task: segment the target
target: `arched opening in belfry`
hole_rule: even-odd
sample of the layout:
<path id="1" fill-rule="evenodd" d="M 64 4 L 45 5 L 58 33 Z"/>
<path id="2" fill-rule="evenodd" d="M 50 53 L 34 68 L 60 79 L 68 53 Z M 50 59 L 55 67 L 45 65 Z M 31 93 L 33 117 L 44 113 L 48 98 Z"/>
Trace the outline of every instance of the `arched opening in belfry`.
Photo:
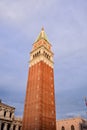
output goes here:
<path id="1" fill-rule="evenodd" d="M 3 122 L 1 125 L 1 130 L 5 130 L 4 129 L 5 124 Z"/>
<path id="2" fill-rule="evenodd" d="M 7 130 L 10 130 L 10 126 L 12 125 L 8 124 L 7 126 Z"/>
<path id="3" fill-rule="evenodd" d="M 16 125 L 14 125 L 13 128 L 13 130 L 16 130 Z"/>
<path id="4" fill-rule="evenodd" d="M 75 130 L 75 128 L 73 124 L 71 127 L 71 130 Z"/>

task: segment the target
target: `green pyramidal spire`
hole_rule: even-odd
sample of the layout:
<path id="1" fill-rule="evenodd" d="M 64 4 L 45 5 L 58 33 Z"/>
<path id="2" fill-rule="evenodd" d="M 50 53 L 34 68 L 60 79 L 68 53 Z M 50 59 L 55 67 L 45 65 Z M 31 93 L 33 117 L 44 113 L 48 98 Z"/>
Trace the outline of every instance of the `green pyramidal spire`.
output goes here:
<path id="1" fill-rule="evenodd" d="M 44 28 L 42 28 L 40 33 L 35 42 L 36 42 L 42 39 L 46 40 L 48 43 L 49 41 L 46 34 L 44 30 Z"/>

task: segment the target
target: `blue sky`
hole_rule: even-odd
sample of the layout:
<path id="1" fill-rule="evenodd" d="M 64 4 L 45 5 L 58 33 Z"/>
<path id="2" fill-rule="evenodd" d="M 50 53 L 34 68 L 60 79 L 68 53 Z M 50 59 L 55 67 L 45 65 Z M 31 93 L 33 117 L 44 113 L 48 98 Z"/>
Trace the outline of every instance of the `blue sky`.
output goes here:
<path id="1" fill-rule="evenodd" d="M 22 116 L 23 114 L 24 101 L 25 97 L 27 77 L 28 73 L 29 61 L 29 53 L 32 49 L 32 45 L 36 39 L 43 25 L 48 36 L 49 41 L 51 42 L 54 54 L 54 60 L 55 64 L 54 65 L 55 85 L 56 103 L 56 107 L 57 119 L 61 119 L 71 117 L 81 116 L 86 118 L 87 117 L 86 113 L 87 109 L 84 102 L 84 96 L 87 96 L 87 0 L 31 0 L 33 1 L 25 0 L 1 0 L 0 3 L 0 97 L 3 102 L 7 103 L 16 107 L 16 112 L 14 113 L 18 116 Z"/>

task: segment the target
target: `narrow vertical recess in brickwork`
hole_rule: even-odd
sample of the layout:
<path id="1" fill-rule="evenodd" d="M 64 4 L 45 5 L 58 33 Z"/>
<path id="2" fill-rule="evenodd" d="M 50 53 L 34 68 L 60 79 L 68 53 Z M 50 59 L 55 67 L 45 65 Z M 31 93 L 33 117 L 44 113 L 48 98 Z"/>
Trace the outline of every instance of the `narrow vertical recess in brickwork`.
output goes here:
<path id="1" fill-rule="evenodd" d="M 33 45 L 32 51 L 30 53 L 30 59 L 28 76 L 26 94 L 24 108 L 23 123 L 22 130 L 56 130 L 56 119 L 55 102 L 55 98 L 54 85 L 54 81 L 53 58 L 53 53 L 51 50 L 51 44 L 50 44 L 46 35 L 44 31 L 44 29 L 42 29 L 37 39 Z"/>

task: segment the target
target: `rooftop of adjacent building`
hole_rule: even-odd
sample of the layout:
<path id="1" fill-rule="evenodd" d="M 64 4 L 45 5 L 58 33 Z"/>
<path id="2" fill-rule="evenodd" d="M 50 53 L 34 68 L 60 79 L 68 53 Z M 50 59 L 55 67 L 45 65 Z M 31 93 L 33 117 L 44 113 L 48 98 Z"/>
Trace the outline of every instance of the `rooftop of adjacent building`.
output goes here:
<path id="1" fill-rule="evenodd" d="M 20 117 L 15 117 L 14 120 L 17 121 L 21 121 L 22 123 L 22 118 Z"/>
<path id="2" fill-rule="evenodd" d="M 0 100 L 0 107 L 8 108 L 15 109 L 15 107 L 8 105 L 2 102 L 1 98 Z"/>
<path id="3" fill-rule="evenodd" d="M 79 117 L 66 118 L 64 119 L 56 120 L 56 122 L 61 122 L 66 121 L 64 122 L 69 121 L 75 121 L 76 120 L 84 122 L 84 121 L 87 122 L 87 119 L 83 118 L 79 116 Z"/>

